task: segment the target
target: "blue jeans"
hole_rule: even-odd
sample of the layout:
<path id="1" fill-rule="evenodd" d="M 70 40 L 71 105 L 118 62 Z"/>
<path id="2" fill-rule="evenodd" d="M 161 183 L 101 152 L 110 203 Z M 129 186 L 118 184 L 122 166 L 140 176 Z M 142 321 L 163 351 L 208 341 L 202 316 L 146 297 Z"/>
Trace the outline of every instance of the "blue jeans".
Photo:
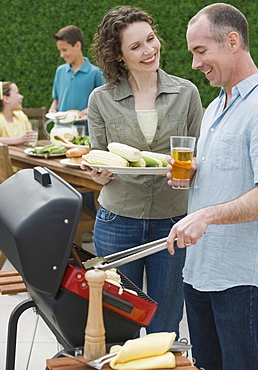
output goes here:
<path id="1" fill-rule="evenodd" d="M 258 369 L 258 288 L 253 286 L 240 286 L 231 288 L 223 291 L 211 292 L 201 292 L 193 289 L 191 285 L 184 284 L 184 289 L 191 342 L 193 346 L 192 352 L 193 356 L 196 360 L 196 367 L 208 370 L 254 370 Z"/>
<path id="2" fill-rule="evenodd" d="M 96 209 L 94 199 L 94 193 L 92 192 L 85 192 L 87 193 L 82 193 L 83 199 L 84 204 L 93 212 L 96 213 Z"/>
<path id="3" fill-rule="evenodd" d="M 178 335 L 179 331 L 179 324 L 182 318 L 183 312 L 183 293 L 182 270 L 185 259 L 185 249 L 178 249 L 177 246 L 175 255 L 171 256 L 166 249 L 146 257 L 119 267 L 119 270 L 141 289 L 143 288 L 143 275 L 145 267 L 147 282 L 147 294 L 158 303 L 158 309 L 154 318 L 148 327 L 146 332 L 175 331 Z M 94 233 L 94 245 L 98 256 L 104 256 L 152 241 L 167 237 L 172 226 L 183 216 L 173 219 L 153 220 L 137 219 L 119 216 L 108 211 L 104 207 L 100 206 L 97 212 Z"/>

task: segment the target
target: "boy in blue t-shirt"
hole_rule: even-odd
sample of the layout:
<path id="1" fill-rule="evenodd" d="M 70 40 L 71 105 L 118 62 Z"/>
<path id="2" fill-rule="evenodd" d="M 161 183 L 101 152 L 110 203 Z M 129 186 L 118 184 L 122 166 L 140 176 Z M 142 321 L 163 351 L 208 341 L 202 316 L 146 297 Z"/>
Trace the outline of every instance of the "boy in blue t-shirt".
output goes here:
<path id="1" fill-rule="evenodd" d="M 53 37 L 56 42 L 57 47 L 60 53 L 60 57 L 63 58 L 66 63 L 59 66 L 56 71 L 53 87 L 52 94 L 53 101 L 49 110 L 49 112 L 65 111 L 70 110 L 79 110 L 79 115 L 85 123 L 86 129 L 86 134 L 88 134 L 87 120 L 88 104 L 88 98 L 93 89 L 104 84 L 105 80 L 102 73 L 99 68 L 93 65 L 87 58 L 83 56 L 83 50 L 84 36 L 81 29 L 73 25 L 69 25 L 59 30 Z"/>
<path id="2" fill-rule="evenodd" d="M 56 42 L 57 47 L 60 53 L 60 57 L 63 58 L 66 63 L 59 66 L 56 71 L 53 87 L 52 94 L 53 101 L 49 110 L 49 111 L 54 113 L 58 111 L 77 110 L 79 111 L 78 115 L 83 119 L 78 124 L 85 124 L 85 132 L 88 136 L 88 126 L 87 122 L 88 108 L 88 99 L 93 89 L 104 84 L 106 82 L 100 69 L 92 64 L 83 54 L 84 35 L 81 29 L 73 25 L 69 25 L 59 30 L 53 38 Z M 93 211 L 96 212 L 93 194 L 93 192 L 83 193 L 83 197 L 86 205 Z"/>

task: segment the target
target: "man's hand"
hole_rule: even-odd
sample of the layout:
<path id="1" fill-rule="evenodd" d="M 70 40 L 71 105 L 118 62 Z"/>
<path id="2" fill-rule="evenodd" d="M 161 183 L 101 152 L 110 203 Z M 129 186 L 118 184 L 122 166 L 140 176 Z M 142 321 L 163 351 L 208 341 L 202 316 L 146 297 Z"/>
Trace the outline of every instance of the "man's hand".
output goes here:
<path id="1" fill-rule="evenodd" d="M 173 168 L 174 160 L 170 155 L 166 156 L 166 159 L 169 164 L 167 167 L 168 170 L 167 177 L 169 179 L 168 181 L 168 185 L 172 186 L 172 172 Z M 195 174 L 197 167 L 196 157 L 193 157 L 191 169 L 190 180 L 190 185 Z"/>
<path id="2" fill-rule="evenodd" d="M 167 241 L 167 247 L 170 254 L 174 254 L 174 242 L 177 237 L 176 245 L 180 248 L 190 247 L 192 244 L 196 244 L 199 239 L 204 235 L 207 229 L 208 225 L 205 219 L 205 208 L 193 213 L 185 217 L 175 224 L 172 228 L 169 234 Z"/>

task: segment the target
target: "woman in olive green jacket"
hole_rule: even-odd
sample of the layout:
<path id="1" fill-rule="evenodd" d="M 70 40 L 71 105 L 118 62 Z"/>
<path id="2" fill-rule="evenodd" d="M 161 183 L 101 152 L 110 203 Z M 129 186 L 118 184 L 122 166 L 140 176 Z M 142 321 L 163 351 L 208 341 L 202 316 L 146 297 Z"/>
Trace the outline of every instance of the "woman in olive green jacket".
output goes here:
<path id="1" fill-rule="evenodd" d="M 112 142 L 120 142 L 137 148 L 143 151 L 152 151 L 166 154 L 170 154 L 170 135 L 185 135 L 198 137 L 202 113 L 202 108 L 198 90 L 191 82 L 181 78 L 169 75 L 160 68 L 160 40 L 156 33 L 152 18 L 141 9 L 126 6 L 110 10 L 104 18 L 95 36 L 93 47 L 96 63 L 103 71 L 109 83 L 94 90 L 90 97 L 88 114 L 91 149 L 107 150 L 107 145 Z M 167 177 L 158 175 L 115 175 L 107 169 L 100 173 L 95 169 L 84 167 L 90 172 L 93 179 L 104 186 L 99 197 L 100 207 L 97 214 L 94 232 L 94 243 L 97 255 L 103 256 L 158 239 L 166 237 L 174 223 L 186 215 L 188 191 L 173 190 L 167 183 Z M 147 276 L 147 293 L 159 304 L 157 313 L 147 330 L 149 332 L 172 331 L 179 333 L 179 324 L 182 318 L 183 306 L 182 271 L 186 250 L 180 249 L 172 256 L 165 250 L 120 267 L 121 271 L 142 289 L 144 268 Z"/>

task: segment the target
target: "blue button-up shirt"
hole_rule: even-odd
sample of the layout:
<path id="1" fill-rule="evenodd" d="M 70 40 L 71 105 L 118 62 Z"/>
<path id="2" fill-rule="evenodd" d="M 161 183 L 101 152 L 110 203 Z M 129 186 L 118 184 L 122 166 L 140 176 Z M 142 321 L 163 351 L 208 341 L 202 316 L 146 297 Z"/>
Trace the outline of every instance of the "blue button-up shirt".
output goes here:
<path id="1" fill-rule="evenodd" d="M 258 73 L 242 81 L 232 89 L 232 98 L 228 107 L 224 110 L 226 94 L 223 88 L 219 97 L 214 100 L 207 109 L 203 118 L 200 137 L 197 148 L 197 172 L 191 187 L 189 199 L 189 213 L 193 212 L 201 208 L 235 199 L 255 187 L 258 182 Z M 184 281 L 201 291 L 217 291 L 240 285 L 253 285 L 258 286 L 258 221 L 244 223 L 220 225 L 210 225 L 206 233 L 201 237 L 196 246 L 187 249 L 187 256 L 184 271 Z"/>

